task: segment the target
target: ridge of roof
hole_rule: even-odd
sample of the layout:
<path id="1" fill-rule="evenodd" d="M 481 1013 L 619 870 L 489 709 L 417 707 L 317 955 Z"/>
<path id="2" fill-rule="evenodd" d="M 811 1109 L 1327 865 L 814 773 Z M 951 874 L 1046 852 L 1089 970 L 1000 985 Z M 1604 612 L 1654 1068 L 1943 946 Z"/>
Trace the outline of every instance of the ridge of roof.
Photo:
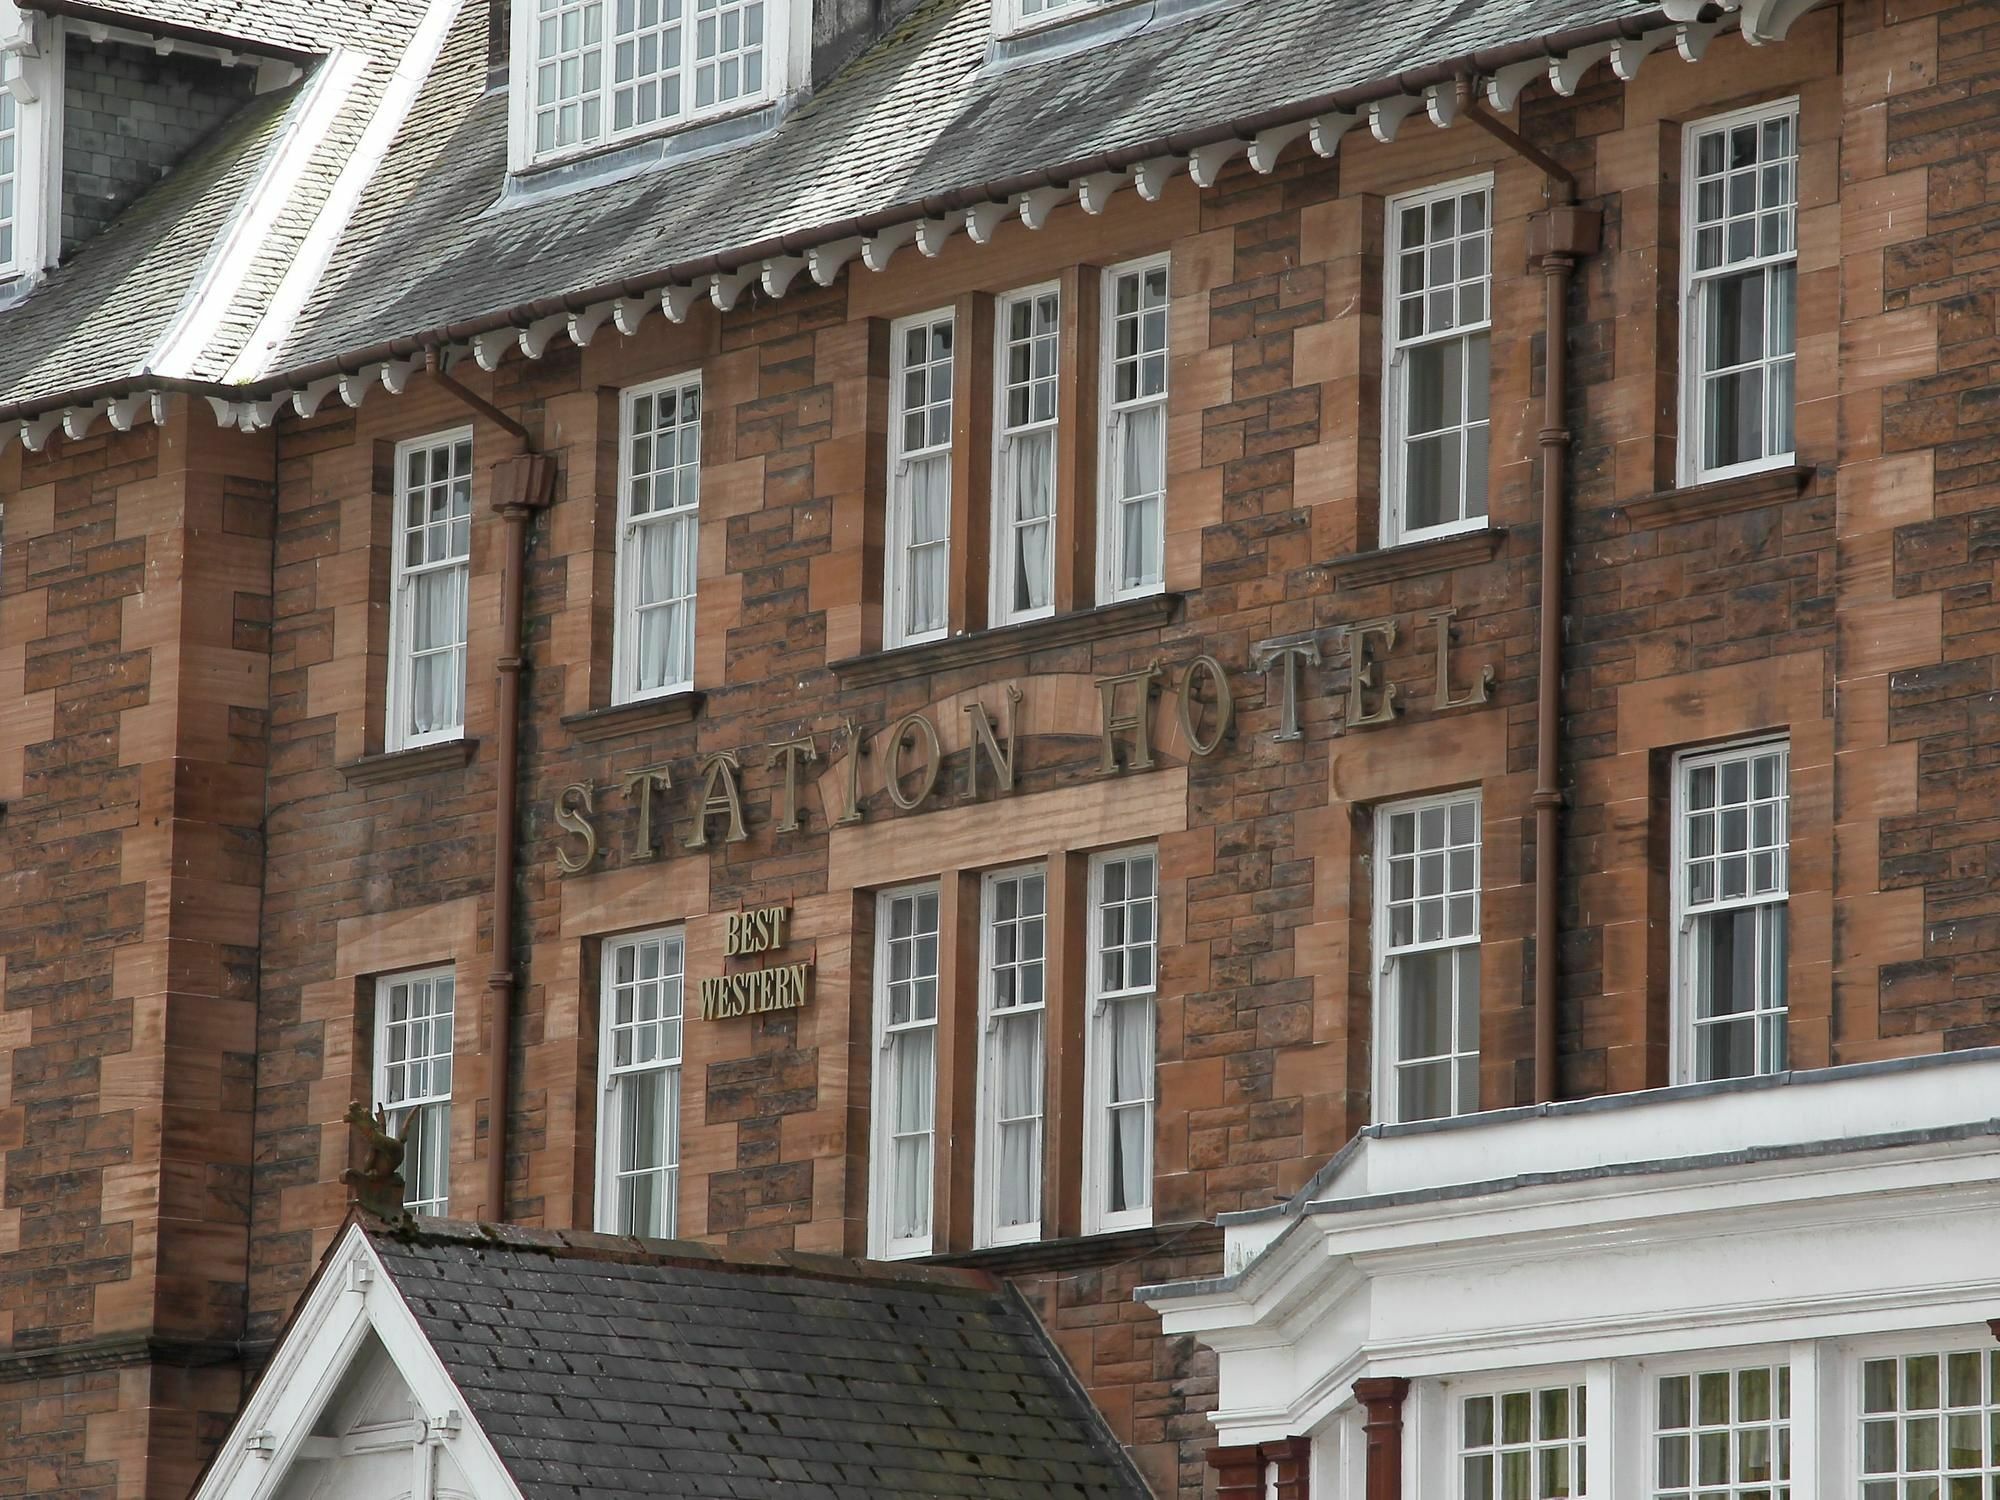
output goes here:
<path id="1" fill-rule="evenodd" d="M 554 1259 L 663 1268 L 671 1267 L 876 1285 L 902 1285 L 930 1290 L 989 1295 L 1007 1283 L 984 1270 L 907 1261 L 880 1261 L 798 1250 L 767 1251 L 688 1240 L 663 1240 L 576 1229 L 557 1229 L 418 1216 L 391 1223 L 356 1209 L 351 1217 L 376 1244 L 423 1247 L 449 1245 L 541 1255 Z"/>

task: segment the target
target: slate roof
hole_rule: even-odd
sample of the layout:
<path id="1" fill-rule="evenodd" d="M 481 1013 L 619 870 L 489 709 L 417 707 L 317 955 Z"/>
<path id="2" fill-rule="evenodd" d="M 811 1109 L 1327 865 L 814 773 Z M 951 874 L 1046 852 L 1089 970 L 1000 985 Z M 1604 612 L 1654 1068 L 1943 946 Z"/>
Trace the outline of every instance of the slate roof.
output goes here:
<path id="1" fill-rule="evenodd" d="M 636 1500 L 664 1497 L 892 1500 L 907 1496 L 977 1496 L 987 1500 L 1062 1500 L 1062 1496 L 1143 1500 L 1147 1490 L 1015 1290 L 984 1274 L 796 1256 L 761 1265 L 723 1259 L 704 1246 L 421 1220 L 418 1233 L 371 1229 L 370 1242 L 527 1500 Z"/>
<path id="2" fill-rule="evenodd" d="M 534 301 L 942 196 L 1373 83 L 1477 50 L 1658 11 L 1634 0 L 1417 0 L 1389 7 L 1378 0 L 1242 0 L 1147 23 L 1173 9 L 1167 1 L 1132 12 L 1134 32 L 1087 50 L 988 64 L 991 0 L 932 0 L 765 136 L 716 154 L 529 201 L 504 202 L 507 97 L 483 92 L 484 74 L 464 40 L 448 49 L 455 76 L 436 76 L 335 255 L 316 298 L 271 366 L 276 371 L 307 367 L 394 337 L 416 335 Z M 460 14 L 461 32 L 481 25 L 478 15 Z"/>
<path id="3" fill-rule="evenodd" d="M 192 32 L 240 41 L 247 50 L 270 47 L 285 55 L 322 52 L 353 30 L 345 14 L 350 8 L 364 30 L 373 18 L 367 14 L 384 0 L 345 0 L 339 5 L 323 0 L 59 0 L 37 6 L 36 0 L 18 0 L 24 8 L 45 8 L 149 31 Z"/>
<path id="4" fill-rule="evenodd" d="M 138 389 L 156 378 L 219 381 L 241 353 L 296 258 L 404 60 L 430 0 L 120 0 L 90 9 L 144 28 L 159 20 L 187 29 L 228 23 L 249 39 L 252 32 L 289 47 L 343 48 L 358 62 L 342 100 L 309 152 L 280 178 L 277 168 L 286 126 L 308 107 L 310 80 L 254 99 L 103 232 L 78 249 L 19 305 L 0 313 L 0 408 L 49 404 L 76 393 Z M 232 276 L 196 356 L 179 368 L 162 367 L 163 343 L 204 293 L 217 289 L 219 268 L 256 191 L 279 181 L 283 202 L 253 253 L 229 262 Z M 85 8 L 64 0 L 65 14 Z"/>
<path id="5" fill-rule="evenodd" d="M 1104 156 L 1182 140 L 1346 91 L 1394 91 L 1397 76 L 1466 55 L 1572 32 L 1660 19 L 1644 0 L 1406 0 L 1150 0 L 1074 24 L 1062 36 L 1122 31 L 1083 49 L 1048 37 L 1000 56 L 989 42 L 991 0 L 929 0 L 772 128 L 728 146 L 634 171 L 627 153 L 556 173 L 506 191 L 506 93 L 486 91 L 485 4 L 465 0 L 436 60 L 409 55 L 426 0 L 49 0 L 308 47 L 341 47 L 368 57 L 351 101 L 322 140 L 203 348 L 174 369 L 147 362 L 165 307 L 184 305 L 201 285 L 204 258 L 241 205 L 273 136 L 248 119 L 57 273 L 21 307 L 0 314 L 0 412 L 26 412 L 164 377 L 261 393 L 285 389 L 288 376 L 358 366 L 360 353 L 388 342 L 523 322 L 522 309 L 636 278 L 647 282 L 787 236 L 802 244 L 917 215 L 926 204 L 971 202 L 992 182 L 1039 180 Z M 262 327 L 288 268 L 307 258 L 308 236 L 397 68 L 425 80 L 415 106 L 347 218 L 300 315 L 284 328 Z"/>

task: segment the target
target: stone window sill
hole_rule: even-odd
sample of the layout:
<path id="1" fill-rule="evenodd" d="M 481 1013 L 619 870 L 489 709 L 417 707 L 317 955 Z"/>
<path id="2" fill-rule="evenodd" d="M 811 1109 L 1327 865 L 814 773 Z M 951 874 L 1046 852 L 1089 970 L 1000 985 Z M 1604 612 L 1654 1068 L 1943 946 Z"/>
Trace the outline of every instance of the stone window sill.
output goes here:
<path id="1" fill-rule="evenodd" d="M 1323 566 L 1339 590 L 1354 590 L 1485 562 L 1496 555 L 1507 533 L 1506 528 L 1486 528 L 1334 559 Z"/>
<path id="2" fill-rule="evenodd" d="M 348 787 L 369 787 L 464 766 L 472 760 L 478 741 L 469 737 L 410 749 L 372 754 L 339 767 Z"/>
<path id="3" fill-rule="evenodd" d="M 701 691 L 687 691 L 565 716 L 559 721 L 574 739 L 583 742 L 597 742 L 639 731 L 685 724 L 695 717 L 705 697 Z"/>
<path id="4" fill-rule="evenodd" d="M 1647 529 L 1705 519 L 1768 506 L 1795 498 L 1809 483 L 1816 472 L 1811 466 L 1792 465 L 1717 481 L 1662 490 L 1630 500 L 1619 507 L 1633 527 Z"/>
<path id="5" fill-rule="evenodd" d="M 1180 1255 L 1220 1251 L 1222 1239 L 1217 1226 L 1199 1221 L 1047 1240 L 925 1257 L 922 1263 L 984 1270 L 1006 1276 L 1085 1269 L 1117 1263 L 1170 1250 Z"/>
<path id="6" fill-rule="evenodd" d="M 1179 606 L 1180 595 L 1167 593 L 1054 616 L 1022 624 L 1003 626 L 925 643 L 846 658 L 830 665 L 843 688 L 875 686 L 989 662 L 1029 652 L 1083 643 L 1168 624 Z"/>

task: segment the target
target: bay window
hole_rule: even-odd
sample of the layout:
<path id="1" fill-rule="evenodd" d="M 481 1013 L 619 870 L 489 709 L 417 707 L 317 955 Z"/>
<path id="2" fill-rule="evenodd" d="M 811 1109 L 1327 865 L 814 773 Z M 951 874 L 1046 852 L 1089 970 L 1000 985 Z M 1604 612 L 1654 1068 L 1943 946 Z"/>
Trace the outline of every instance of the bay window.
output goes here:
<path id="1" fill-rule="evenodd" d="M 404 1140 L 403 1176 L 406 1208 L 413 1213 L 440 1216 L 447 1214 L 454 1034 L 455 984 L 453 970 L 446 967 L 381 977 L 377 982 L 375 1004 L 374 1105 L 384 1112 L 389 1133 Z"/>
<path id="2" fill-rule="evenodd" d="M 619 937 L 603 943 L 600 997 L 600 1055 L 605 1097 L 600 1116 L 597 1226 L 605 1232 L 663 1238 L 675 1235 L 679 1144 L 680 1075 L 684 1016 L 684 942 L 680 932 L 661 930 Z"/>
<path id="3" fill-rule="evenodd" d="M 394 585 L 391 603 L 391 649 L 387 749 L 405 749 L 458 738 L 463 734 L 471 516 L 472 432 L 467 428 L 401 443 L 396 450 Z"/>
<path id="4" fill-rule="evenodd" d="M 1468 1114 L 1478 1109 L 1480 958 L 1480 798 L 1474 791 L 1387 805 L 1378 812 L 1375 853 L 1378 968 L 1376 1022 L 1378 1117 L 1392 1123 Z"/>
<path id="5" fill-rule="evenodd" d="M 621 460 L 615 644 L 616 680 L 613 702 L 626 702 L 687 690 L 693 683 L 698 541 L 701 420 L 701 386 L 698 376 L 684 376 L 626 390 L 621 401 Z"/>
<path id="6" fill-rule="evenodd" d="M 1492 204 L 1491 178 L 1442 186 L 1391 201 L 1388 209 L 1386 327 L 1383 545 L 1411 542 L 1484 526 L 1487 516 Z"/>
<path id="7" fill-rule="evenodd" d="M 1044 1043 L 1047 1006 L 1046 875 L 1040 866 L 988 875 L 983 883 L 980 1010 L 984 1043 L 981 1053 L 976 1181 L 981 1243 L 987 1245 L 1015 1243 L 1040 1237 L 1044 1123 Z"/>
<path id="8" fill-rule="evenodd" d="M 1786 1064 L 1788 914 L 1788 747 L 1776 741 L 1683 755 L 1675 763 L 1673 812 L 1678 1025 L 1679 1077 L 1690 1082 L 1781 1072 Z"/>
<path id="9" fill-rule="evenodd" d="M 1015 293 L 1001 299 L 998 305 L 992 615 L 995 624 L 1039 618 L 1052 613 L 1055 561 L 1058 358 L 1060 338 L 1060 296 L 1054 286 Z"/>
<path id="10" fill-rule="evenodd" d="M 935 1156 L 940 894 L 936 884 L 885 892 L 878 898 L 873 1021 L 877 1047 L 872 1109 L 873 1133 L 870 1232 L 871 1254 L 881 1259 L 927 1254 L 932 1250 L 933 1192 Z"/>
<path id="11" fill-rule="evenodd" d="M 1860 1500 L 1906 1500 L 1914 1495 L 1942 1500 L 1982 1499 L 2000 1492 L 2000 1351 L 1976 1346 L 1865 1359 L 1860 1366 Z"/>
<path id="12" fill-rule="evenodd" d="M 1587 1388 L 1582 1382 L 1468 1395 L 1459 1401 L 1460 1500 L 1578 1500 L 1587 1495 Z"/>
<path id="13" fill-rule="evenodd" d="M 65 85 L 64 21 L 0 0 L 0 284 L 38 272 L 54 263 L 61 238 L 61 102 Z"/>
<path id="14" fill-rule="evenodd" d="M 1792 462 L 1794 455 L 1794 384 L 1797 283 L 1797 105 L 1789 102 L 1710 120 L 1687 129 L 1684 174 L 1683 313 L 1685 385 L 1681 429 L 1682 481 L 1710 480 Z"/>
<path id="15" fill-rule="evenodd" d="M 1143 1227 L 1151 1223 L 1152 1147 L 1155 1061 L 1155 1001 L 1158 985 L 1157 853 L 1149 848 L 1101 855 L 1091 861 L 1087 968 L 1085 1177 L 1083 1226 L 1086 1233 Z"/>
<path id="16" fill-rule="evenodd" d="M 1661 1376 L 1655 1386 L 1656 1416 L 1654 1500 L 1789 1500 L 1791 1471 L 1791 1372 L 1788 1365 L 1757 1366 Z"/>
<path id="17" fill-rule="evenodd" d="M 940 638 L 947 632 L 948 613 L 955 318 L 948 310 L 899 321 L 892 328 L 892 399 L 884 603 L 885 645 L 895 647 Z"/>
<path id="18" fill-rule="evenodd" d="M 515 168 L 765 102 L 776 97 L 784 64 L 780 33 L 786 24 L 783 0 L 517 0 L 514 54 L 519 61 L 515 85 Z"/>
<path id="19" fill-rule="evenodd" d="M 1099 536 L 1099 602 L 1108 603 L 1158 592 L 1164 585 L 1164 517 L 1166 489 L 1167 419 L 1168 259 L 1156 257 L 1106 271 L 1103 298 L 1102 400 L 1105 430 Z"/>

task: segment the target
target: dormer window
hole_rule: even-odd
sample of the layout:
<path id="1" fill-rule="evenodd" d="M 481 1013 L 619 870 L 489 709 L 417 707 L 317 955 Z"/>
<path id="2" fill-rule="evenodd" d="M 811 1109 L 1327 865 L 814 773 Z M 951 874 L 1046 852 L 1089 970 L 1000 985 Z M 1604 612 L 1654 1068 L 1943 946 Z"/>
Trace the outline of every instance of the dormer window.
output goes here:
<path id="1" fill-rule="evenodd" d="M 62 82 L 62 47 L 56 22 L 17 10 L 10 0 L 0 0 L 0 285 L 38 272 L 53 262 L 55 221 L 51 203 L 55 149 L 51 134 L 50 100 L 59 101 Z"/>
<path id="2" fill-rule="evenodd" d="M 1087 13 L 1099 8 L 1092 0 L 994 0 L 995 32 L 1002 37 L 1037 31 Z"/>
<path id="3" fill-rule="evenodd" d="M 515 6 L 514 165 L 517 170 L 769 103 L 780 94 L 786 77 L 784 41 L 792 0 L 519 0 Z"/>

